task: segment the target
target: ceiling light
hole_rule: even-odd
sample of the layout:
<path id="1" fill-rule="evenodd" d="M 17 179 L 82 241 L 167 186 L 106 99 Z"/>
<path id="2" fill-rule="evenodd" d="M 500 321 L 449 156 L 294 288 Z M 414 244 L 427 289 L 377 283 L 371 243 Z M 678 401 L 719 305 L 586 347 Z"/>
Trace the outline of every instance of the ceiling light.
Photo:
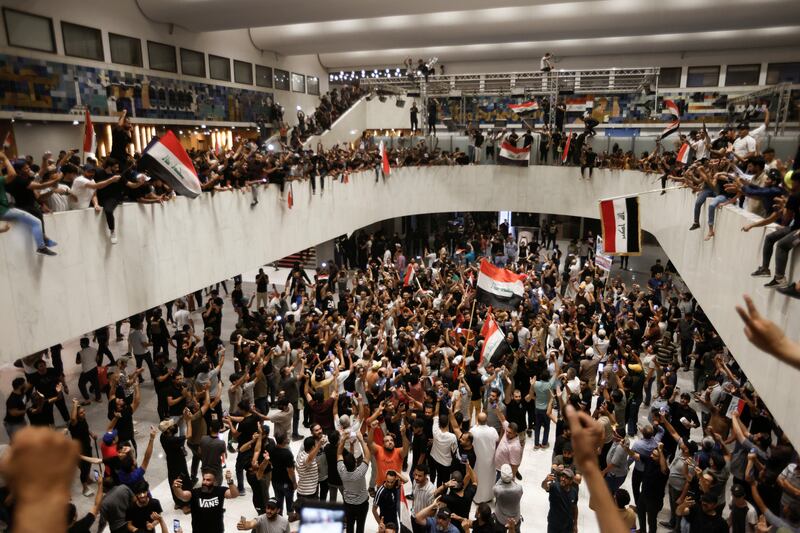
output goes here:
<path id="1" fill-rule="evenodd" d="M 204 124 L 202 124 L 201 127 L 202 129 L 206 129 L 208 127 Z"/>

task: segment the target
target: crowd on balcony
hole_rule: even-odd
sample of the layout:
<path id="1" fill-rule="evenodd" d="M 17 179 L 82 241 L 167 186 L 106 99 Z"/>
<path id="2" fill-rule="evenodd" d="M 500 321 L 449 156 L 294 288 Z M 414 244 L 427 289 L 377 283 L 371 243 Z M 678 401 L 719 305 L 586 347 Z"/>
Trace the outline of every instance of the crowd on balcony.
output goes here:
<path id="1" fill-rule="evenodd" d="M 225 500 L 250 496 L 253 508 L 236 523 L 239 530 L 292 532 L 298 509 L 318 501 L 343 501 L 348 532 L 364 532 L 368 512 L 375 519 L 371 531 L 518 532 L 546 522 L 548 531 L 577 531 L 579 486 L 586 485 L 602 532 L 635 531 L 797 531 L 800 526 L 800 473 L 795 450 L 698 305 L 672 272 L 655 263 L 646 284 L 626 283 L 595 266 L 591 247 L 560 250 L 555 229 L 527 242 L 517 241 L 506 223 L 497 225 L 490 216 L 468 216 L 452 244 L 446 233 L 434 231 L 417 258 L 400 235 L 366 234 L 312 278 L 296 266 L 279 289 L 262 270 L 251 289 L 238 282 L 225 298 L 212 289 L 205 304 L 193 295 L 129 319 L 127 343 L 112 343 L 106 326 L 80 340 L 78 394 L 71 394 L 59 345 L 18 361 L 25 375 L 13 380 L 4 423 L 12 441 L 0 468 L 15 502 L 3 498 L 0 516 L 13 530 L 24 519 L 29 531 L 63 531 L 66 514 L 72 531 L 87 531 L 96 519 L 113 531 L 166 530 L 164 508 L 188 514 L 195 533 L 223 532 Z M 480 294 L 480 259 L 525 276 L 519 301 L 488 309 Z M 800 350 L 749 304 L 742 314 L 754 343 L 799 365 Z M 82 517 L 66 501 L 77 469 L 84 498 L 95 498 L 90 512 Z M 172 502 L 154 498 L 153 463 L 165 462 Z M 520 506 L 524 492 L 549 501 L 548 515 L 535 516 Z M 157 404 L 159 424 L 149 429 L 135 423 L 145 405 Z M 478 339 L 491 320 L 501 331 L 500 344 Z M 549 472 L 544 479 L 529 479 L 527 463 L 545 463 Z M 68 427 L 67 436 L 47 431 L 58 415 Z M 231 313 L 236 327 L 223 329 L 223 314 Z"/>
<path id="2" fill-rule="evenodd" d="M 741 228 L 745 231 L 775 223 L 781 227 L 767 234 L 763 247 L 762 259 L 753 276 L 773 276 L 766 286 L 794 297 L 800 297 L 800 281 L 788 282 L 786 270 L 790 253 L 800 242 L 800 173 L 796 173 L 800 158 L 784 162 L 775 157 L 774 149 L 760 147 L 766 123 L 751 132 L 746 122 L 735 128 L 724 128 L 713 136 L 703 128 L 662 140 L 653 152 L 638 155 L 614 145 L 611 152 L 593 152 L 592 141 L 594 124 L 588 122 L 583 133 L 562 134 L 558 129 L 520 132 L 501 130 L 485 132 L 470 128 L 467 151 L 440 149 L 437 138 L 417 139 L 400 137 L 385 151 L 391 167 L 465 165 L 496 162 L 500 144 L 506 141 L 522 147 L 533 147 L 534 135 L 539 134 L 539 162 L 580 166 L 580 177 L 592 178 L 594 168 L 618 170 L 639 170 L 660 175 L 663 186 L 672 181 L 698 192 L 690 230 L 700 229 L 700 215 L 707 200 L 708 240 L 714 237 L 715 220 L 724 205 L 736 205 L 762 218 Z M 81 165 L 77 153 L 62 151 L 56 159 L 48 151 L 37 166 L 32 157 L 13 160 L 0 155 L 4 181 L 0 185 L 0 220 L 30 226 L 39 254 L 55 255 L 56 242 L 47 237 L 43 213 L 92 207 L 105 215 L 112 244 L 117 242 L 114 212 L 122 202 L 163 203 L 176 196 L 166 183 L 137 170 L 138 154 L 131 158 L 127 152 L 132 124 L 124 115 L 114 129 L 112 150 L 108 158 Z M 287 181 L 308 180 L 315 193 L 324 191 L 326 181 L 346 181 L 352 172 L 374 172 L 376 181 L 382 175 L 380 154 L 374 138 L 366 133 L 349 145 L 338 145 L 325 151 L 320 144 L 314 150 L 304 147 L 301 140 L 313 131 L 297 126 L 285 145 L 281 140 L 271 147 L 242 142 L 223 152 L 189 150 L 204 191 L 251 191 L 253 207 L 257 204 L 260 187 L 276 183 L 283 194 Z M 326 118 L 312 123 L 326 125 L 359 96 L 357 87 L 325 98 L 315 114 Z M 774 277 L 769 269 L 773 253 L 775 257 Z"/>

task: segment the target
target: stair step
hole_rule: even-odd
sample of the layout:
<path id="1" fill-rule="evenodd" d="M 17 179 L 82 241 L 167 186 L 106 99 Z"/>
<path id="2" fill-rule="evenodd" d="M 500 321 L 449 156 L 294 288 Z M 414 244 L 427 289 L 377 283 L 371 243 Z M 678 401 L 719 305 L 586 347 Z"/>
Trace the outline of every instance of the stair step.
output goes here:
<path id="1" fill-rule="evenodd" d="M 276 261 L 276 265 L 282 268 L 292 268 L 299 261 L 304 268 L 313 269 L 317 267 L 316 247 L 312 247 L 290 255 Z"/>

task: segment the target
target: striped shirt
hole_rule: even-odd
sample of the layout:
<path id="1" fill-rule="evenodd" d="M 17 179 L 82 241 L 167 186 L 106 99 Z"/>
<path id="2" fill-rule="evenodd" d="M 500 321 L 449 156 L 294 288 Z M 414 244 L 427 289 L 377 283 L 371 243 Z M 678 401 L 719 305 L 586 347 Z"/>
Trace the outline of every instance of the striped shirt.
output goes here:
<path id="1" fill-rule="evenodd" d="M 342 480 L 342 488 L 344 502 L 350 505 L 360 505 L 369 499 L 369 494 L 366 487 L 366 473 L 368 469 L 367 464 L 362 462 L 351 472 L 347 471 L 342 460 L 337 461 L 337 470 Z"/>
<path id="2" fill-rule="evenodd" d="M 304 496 L 316 494 L 319 482 L 319 474 L 316 460 L 309 460 L 308 453 L 303 450 L 299 452 L 296 462 L 296 468 L 298 476 L 297 487 L 297 493 Z"/>
<path id="3" fill-rule="evenodd" d="M 674 362 L 676 352 L 675 344 L 670 341 L 659 341 L 656 345 L 656 358 L 659 364 L 663 367 Z"/>
<path id="4" fill-rule="evenodd" d="M 425 484 L 413 483 L 413 498 L 411 514 L 414 516 L 420 511 L 429 506 L 433 502 L 435 489 L 434 484 L 432 483 L 426 478 Z"/>

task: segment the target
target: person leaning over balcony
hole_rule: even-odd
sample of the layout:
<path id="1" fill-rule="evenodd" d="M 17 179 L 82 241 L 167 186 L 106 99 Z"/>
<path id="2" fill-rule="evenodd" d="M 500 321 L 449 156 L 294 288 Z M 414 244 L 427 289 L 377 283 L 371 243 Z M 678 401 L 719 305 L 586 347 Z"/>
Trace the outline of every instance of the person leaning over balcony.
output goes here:
<path id="1" fill-rule="evenodd" d="M 10 207 L 6 193 L 6 185 L 14 181 L 17 176 L 17 172 L 10 162 L 8 158 L 4 153 L 0 153 L 0 164 L 3 168 L 3 173 L 0 177 L 0 220 L 4 221 L 21 223 L 29 228 L 32 233 L 37 245 L 37 253 L 51 256 L 58 255 L 48 247 L 57 244 L 44 236 L 43 227 L 41 221 L 31 214 L 15 207 Z"/>
<path id="2" fill-rule="evenodd" d="M 775 277 L 764 287 L 773 288 L 787 288 L 787 281 L 785 275 L 789 252 L 800 244 L 800 172 L 795 171 L 791 177 L 791 184 L 790 193 L 781 214 L 783 224 L 789 229 L 785 234 L 777 239 L 766 237 L 764 247 L 766 248 L 770 240 L 776 244 L 775 261 Z"/>

